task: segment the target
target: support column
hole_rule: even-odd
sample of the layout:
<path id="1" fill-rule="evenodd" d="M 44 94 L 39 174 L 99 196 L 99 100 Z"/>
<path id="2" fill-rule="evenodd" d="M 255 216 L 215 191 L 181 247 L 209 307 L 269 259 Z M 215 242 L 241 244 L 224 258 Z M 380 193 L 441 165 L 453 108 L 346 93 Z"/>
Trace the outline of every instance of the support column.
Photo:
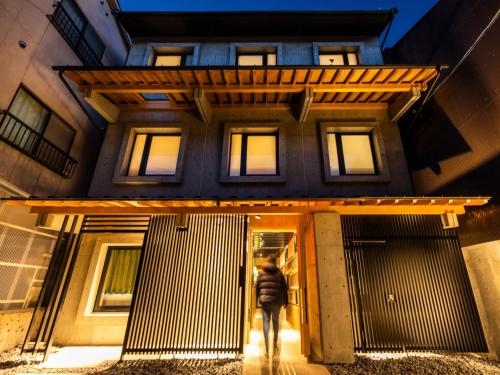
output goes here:
<path id="1" fill-rule="evenodd" d="M 314 219 L 317 260 L 319 296 L 321 331 L 323 355 L 323 361 L 327 363 L 353 363 L 355 359 L 348 289 L 340 215 L 335 213 L 315 213 Z"/>

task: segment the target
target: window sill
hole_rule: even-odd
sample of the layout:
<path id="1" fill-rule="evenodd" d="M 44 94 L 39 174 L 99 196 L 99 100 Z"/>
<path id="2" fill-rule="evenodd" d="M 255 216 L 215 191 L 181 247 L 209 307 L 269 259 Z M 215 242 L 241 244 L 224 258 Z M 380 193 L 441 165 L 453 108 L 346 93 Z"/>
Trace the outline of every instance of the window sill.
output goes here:
<path id="1" fill-rule="evenodd" d="M 331 176 L 326 176 L 325 180 L 327 183 L 331 183 L 346 182 L 346 183 L 353 182 L 390 182 L 390 176 L 385 175 L 381 174 L 379 175 L 353 175 Z"/>
<path id="2" fill-rule="evenodd" d="M 172 176 L 115 176 L 112 181 L 113 184 L 120 185 L 148 185 L 171 184 L 177 184 L 181 182 L 181 179 L 179 175 L 174 175 Z"/>
<path id="3" fill-rule="evenodd" d="M 282 183 L 286 182 L 286 176 L 281 175 L 275 176 L 277 175 L 263 176 L 226 176 L 221 176 L 221 182 L 224 183 Z"/>

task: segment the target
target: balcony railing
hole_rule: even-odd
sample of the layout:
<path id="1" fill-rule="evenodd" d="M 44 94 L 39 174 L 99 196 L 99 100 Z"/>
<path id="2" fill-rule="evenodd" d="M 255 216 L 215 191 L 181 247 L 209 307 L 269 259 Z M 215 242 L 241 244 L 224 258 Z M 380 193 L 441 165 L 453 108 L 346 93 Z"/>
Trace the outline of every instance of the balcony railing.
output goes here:
<path id="1" fill-rule="evenodd" d="M 102 66 L 101 59 L 104 52 L 104 45 L 100 46 L 100 51 L 96 51 L 85 38 L 85 33 L 86 29 L 92 27 L 87 23 L 86 27 L 83 31 L 78 28 L 67 12 L 60 2 L 55 9 L 54 13 L 48 17 L 56 28 L 61 34 L 66 41 L 72 48 L 85 65 L 94 66 Z"/>
<path id="2" fill-rule="evenodd" d="M 77 162 L 55 145 L 46 139 L 9 112 L 5 112 L 2 120 L 0 124 L 0 138 L 7 143 L 64 177 L 69 178 L 73 175 Z"/>

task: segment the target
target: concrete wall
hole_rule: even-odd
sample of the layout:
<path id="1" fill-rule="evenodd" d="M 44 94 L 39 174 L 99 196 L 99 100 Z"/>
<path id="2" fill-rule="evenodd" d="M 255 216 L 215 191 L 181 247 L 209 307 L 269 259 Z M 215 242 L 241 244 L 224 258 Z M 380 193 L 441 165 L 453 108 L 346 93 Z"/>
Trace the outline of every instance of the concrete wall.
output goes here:
<path id="1" fill-rule="evenodd" d="M 70 345 L 122 345 L 129 313 L 111 313 L 107 312 L 97 313 L 92 312 L 106 254 L 106 246 L 119 244 L 142 245 L 143 234 L 118 234 L 83 234 L 77 259 L 66 297 L 57 322 L 54 335 L 54 344 L 63 346 Z"/>
<path id="2" fill-rule="evenodd" d="M 23 343 L 32 315 L 34 309 L 26 309 L 24 310 L 0 311 L 0 353 L 14 348 Z"/>
<path id="3" fill-rule="evenodd" d="M 273 40 L 265 40 L 247 41 L 240 43 L 231 43 L 231 41 L 224 43 L 199 43 L 199 55 L 198 62 L 193 64 L 204 66 L 210 65 L 214 66 L 229 65 L 234 65 L 234 55 L 235 51 L 234 46 L 243 45 L 269 45 L 273 46 L 279 43 L 282 48 L 282 56 L 278 56 L 278 61 L 282 61 L 283 65 L 314 65 L 314 46 L 319 45 L 338 46 L 342 47 L 355 46 L 359 48 L 361 63 L 367 65 L 376 65 L 383 64 L 383 60 L 378 41 L 376 37 L 360 39 L 350 38 L 345 38 L 330 42 L 281 42 Z M 133 44 L 127 61 L 127 65 L 137 66 L 146 65 L 146 61 L 151 61 L 150 56 L 153 52 L 153 47 L 159 47 L 171 45 L 183 45 L 183 43 L 146 43 L 142 42 Z"/>
<path id="4" fill-rule="evenodd" d="M 312 111 L 306 124 L 302 128 L 291 114 L 285 111 L 214 110 L 211 124 L 205 127 L 195 111 L 177 112 L 122 112 L 118 124 L 109 125 L 89 194 L 93 197 L 179 197 L 288 197 L 308 196 L 313 197 L 352 196 L 361 195 L 384 196 L 411 195 L 412 191 L 398 128 L 388 122 L 386 111 Z M 112 178 L 125 128 L 128 124 L 180 123 L 189 127 L 182 180 L 180 184 L 152 185 L 113 185 Z M 325 183 L 320 136 L 319 123 L 325 121 L 346 120 L 374 119 L 380 122 L 380 127 L 392 179 L 388 182 L 349 182 Z M 225 122 L 277 122 L 284 123 L 286 128 L 286 171 L 287 179 L 285 183 L 220 183 L 223 131 Z"/>
<path id="5" fill-rule="evenodd" d="M 478 309 L 491 357 L 495 359 L 500 359 L 500 272 L 500 240 L 465 247 L 462 249 L 469 277 Z"/>
<path id="6" fill-rule="evenodd" d="M 66 179 L 0 140 L 0 178 L 33 195 L 40 196 L 55 196 L 82 195 L 86 193 L 100 145 L 100 137 L 85 114 L 60 80 L 56 72 L 51 69 L 55 65 L 81 65 L 81 62 L 46 16 L 54 12 L 52 0 L 2 0 L 0 4 L 0 70 L 1 74 L 0 87 L 0 109 L 7 109 L 14 96 L 19 85 L 23 84 L 76 130 L 76 135 L 70 155 L 79 162 L 74 176 L 70 179 Z M 116 64 L 123 63 L 126 52 L 112 16 L 106 16 L 104 12 L 109 10 L 106 4 L 102 5 L 99 1 L 86 1 L 77 1 L 107 46 L 103 60 L 104 64 Z M 27 45 L 24 50 L 17 44 L 22 39 Z"/>
<path id="7" fill-rule="evenodd" d="M 323 361 L 327 363 L 354 363 L 354 347 L 347 281 L 340 215 L 333 213 L 315 213 L 314 218 L 315 236 L 317 259 L 320 315 Z"/>

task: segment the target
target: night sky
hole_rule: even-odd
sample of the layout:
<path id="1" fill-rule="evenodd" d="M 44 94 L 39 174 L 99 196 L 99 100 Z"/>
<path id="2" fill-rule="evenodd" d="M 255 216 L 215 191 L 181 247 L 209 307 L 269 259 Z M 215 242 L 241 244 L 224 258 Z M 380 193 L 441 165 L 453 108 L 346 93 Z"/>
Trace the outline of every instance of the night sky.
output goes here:
<path id="1" fill-rule="evenodd" d="M 390 47 L 400 39 L 438 0 L 323 0 L 119 0 L 123 11 L 221 11 L 250 10 L 254 11 L 263 10 L 384 10 L 392 8 L 398 8 L 399 12 L 395 19 L 386 43 L 386 47 Z"/>

